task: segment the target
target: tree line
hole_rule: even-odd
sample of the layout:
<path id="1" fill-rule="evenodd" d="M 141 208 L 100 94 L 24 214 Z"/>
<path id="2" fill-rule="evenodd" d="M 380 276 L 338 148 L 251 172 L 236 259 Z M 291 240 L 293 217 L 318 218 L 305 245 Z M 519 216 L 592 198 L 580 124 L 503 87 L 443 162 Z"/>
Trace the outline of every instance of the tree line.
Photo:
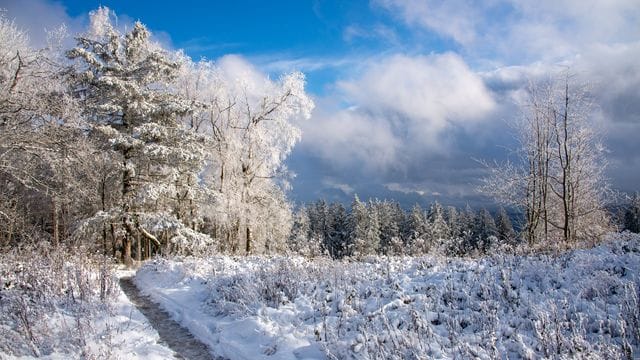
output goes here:
<path id="1" fill-rule="evenodd" d="M 477 211 L 468 206 L 463 211 L 451 206 L 444 207 L 436 201 L 426 210 L 416 203 L 409 212 L 402 209 L 399 203 L 394 201 L 370 200 L 364 203 L 356 195 L 349 209 L 339 202 L 331 203 L 321 200 L 300 207 L 295 213 L 292 232 L 289 238 L 289 248 L 296 252 L 308 256 L 328 255 L 334 258 L 340 258 L 349 256 L 358 257 L 380 254 L 387 255 L 410 255 L 439 254 L 451 256 L 479 255 L 501 248 L 512 248 L 518 245 L 520 241 L 509 216 L 503 207 L 500 207 L 494 216 L 484 208 Z"/>

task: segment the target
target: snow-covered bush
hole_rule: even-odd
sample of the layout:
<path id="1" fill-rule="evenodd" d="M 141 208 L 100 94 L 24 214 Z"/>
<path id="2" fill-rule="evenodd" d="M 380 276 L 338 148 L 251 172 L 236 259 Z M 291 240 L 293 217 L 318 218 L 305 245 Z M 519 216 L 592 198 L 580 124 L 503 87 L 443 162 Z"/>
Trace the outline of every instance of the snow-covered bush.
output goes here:
<path id="1" fill-rule="evenodd" d="M 256 343 L 264 344 L 270 354 L 281 352 L 283 357 L 294 356 L 304 344 L 319 347 L 328 359 L 511 358 L 634 358 L 640 351 L 639 317 L 640 261 L 640 235 L 611 235 L 607 243 L 591 249 L 570 251 L 557 256 L 548 254 L 520 255 L 497 255 L 475 259 L 455 259 L 443 257 L 367 257 L 358 262 L 319 259 L 250 257 L 242 258 L 217 257 L 206 259 L 157 260 L 144 266 L 138 273 L 139 285 L 152 293 L 192 291 L 201 300 L 192 321 L 184 326 L 213 329 L 216 341 L 233 338 L 238 328 L 250 327 Z M 175 313 L 185 314 L 194 304 L 181 305 L 163 295 L 156 298 Z"/>
<path id="2" fill-rule="evenodd" d="M 45 242 L 35 246 L 27 246 L 0 254 L 0 353 L 22 356 L 41 356 L 53 353 L 80 353 L 84 351 L 87 339 L 93 336 L 92 318 L 99 312 L 108 311 L 108 306 L 116 293 L 117 286 L 113 281 L 110 260 L 76 249 L 50 247 Z"/>

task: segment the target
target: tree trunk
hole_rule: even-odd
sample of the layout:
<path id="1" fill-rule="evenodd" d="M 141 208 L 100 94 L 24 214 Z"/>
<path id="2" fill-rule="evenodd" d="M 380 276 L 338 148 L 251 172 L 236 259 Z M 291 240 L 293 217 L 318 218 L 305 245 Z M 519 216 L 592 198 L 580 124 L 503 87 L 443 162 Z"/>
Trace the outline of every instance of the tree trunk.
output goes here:
<path id="1" fill-rule="evenodd" d="M 133 265 L 133 260 L 131 256 L 131 240 L 130 236 L 132 235 L 126 234 L 123 240 L 123 248 L 122 260 L 123 262 L 127 268 L 131 268 Z"/>
<path id="2" fill-rule="evenodd" d="M 245 250 L 247 254 L 249 254 L 251 250 L 251 231 L 249 226 L 247 224 L 246 229 L 246 248 Z"/>
<path id="3" fill-rule="evenodd" d="M 52 197 L 52 239 L 54 247 L 58 247 L 59 241 L 59 220 L 58 207 L 56 203 L 55 197 L 56 196 Z"/>
<path id="4" fill-rule="evenodd" d="M 141 262 L 143 258 L 142 257 L 142 246 L 141 242 L 142 238 L 139 234 L 136 238 L 137 246 L 137 252 L 136 257 L 138 262 Z"/>

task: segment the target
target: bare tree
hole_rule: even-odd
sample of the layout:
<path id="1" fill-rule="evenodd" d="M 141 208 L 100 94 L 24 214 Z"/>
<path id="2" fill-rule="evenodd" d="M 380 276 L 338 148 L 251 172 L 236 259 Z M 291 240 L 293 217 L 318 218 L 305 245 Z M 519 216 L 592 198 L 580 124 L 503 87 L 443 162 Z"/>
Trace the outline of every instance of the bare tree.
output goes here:
<path id="1" fill-rule="evenodd" d="M 565 73 L 560 77 L 530 86 L 528 101 L 521 106 L 524 115 L 515 128 L 521 146 L 516 151 L 517 161 L 489 167 L 490 175 L 481 187 L 482 191 L 493 196 L 501 203 L 519 207 L 525 215 L 524 236 L 531 246 L 537 242 L 562 241 L 566 246 L 580 240 L 594 240 L 610 229 L 608 216 L 604 208 L 605 198 L 608 187 L 604 174 L 606 163 L 603 147 L 591 118 L 593 106 L 585 85 L 574 84 L 572 77 Z"/>

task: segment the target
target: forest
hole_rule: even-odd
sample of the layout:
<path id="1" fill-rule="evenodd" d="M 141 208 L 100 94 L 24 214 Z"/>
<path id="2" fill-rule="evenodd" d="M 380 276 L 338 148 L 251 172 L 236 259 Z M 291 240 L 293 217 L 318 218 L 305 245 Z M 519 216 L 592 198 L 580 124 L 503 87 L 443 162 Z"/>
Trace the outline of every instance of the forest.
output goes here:
<path id="1" fill-rule="evenodd" d="M 170 313 L 181 300 L 185 310 L 193 304 L 183 299 L 167 301 L 172 285 L 207 294 L 188 293 L 209 311 L 205 316 L 236 316 L 235 320 L 269 318 L 274 322 L 266 350 L 236 356 L 233 340 L 226 346 L 224 336 L 241 338 L 240 330 L 223 324 L 215 335 L 205 334 L 197 321 L 183 325 L 224 358 L 251 358 L 283 353 L 282 358 L 298 358 L 300 347 L 309 358 L 494 358 L 502 353 L 524 358 L 602 355 L 633 359 L 640 350 L 638 286 L 640 195 L 621 195 L 609 186 L 605 174 L 606 152 L 589 118 L 592 102 L 586 87 L 566 73 L 548 75 L 548 79 L 531 85 L 519 119 L 514 125 L 519 146 L 510 162 L 483 161 L 487 174 L 477 190 L 491 199 L 490 208 L 458 208 L 436 202 L 425 208 L 417 204 L 408 210 L 393 200 L 353 198 L 351 205 L 323 200 L 297 205 L 288 199 L 292 174 L 287 168 L 287 158 L 301 138 L 300 122 L 309 120 L 315 103 L 305 89 L 304 73 L 285 73 L 275 80 L 249 72 L 245 78 L 230 78 L 214 61 L 192 59 L 182 51 L 163 47 L 140 21 L 123 31 L 106 6 L 91 12 L 89 28 L 72 40 L 64 27 L 48 32 L 46 48 L 33 48 L 26 33 L 15 25 L 8 14 L 0 13 L 0 306 L 0 352 L 12 356 L 47 356 L 58 353 L 84 358 L 118 358 L 111 346 L 119 341 L 131 352 L 133 340 L 115 340 L 137 318 L 123 315 L 124 300 L 117 283 L 123 272 L 138 270 L 138 286 Z M 273 341 L 293 324 L 297 324 L 302 343 Z M 553 312 L 544 312 L 548 305 L 533 299 L 538 295 L 553 303 Z M 581 306 L 564 304 L 570 296 L 579 296 Z M 322 280 L 323 269 L 334 278 Z M 585 280 L 583 289 L 571 284 Z M 65 327 L 49 334 L 62 321 Z M 196 319 L 203 314 L 184 312 Z"/>

